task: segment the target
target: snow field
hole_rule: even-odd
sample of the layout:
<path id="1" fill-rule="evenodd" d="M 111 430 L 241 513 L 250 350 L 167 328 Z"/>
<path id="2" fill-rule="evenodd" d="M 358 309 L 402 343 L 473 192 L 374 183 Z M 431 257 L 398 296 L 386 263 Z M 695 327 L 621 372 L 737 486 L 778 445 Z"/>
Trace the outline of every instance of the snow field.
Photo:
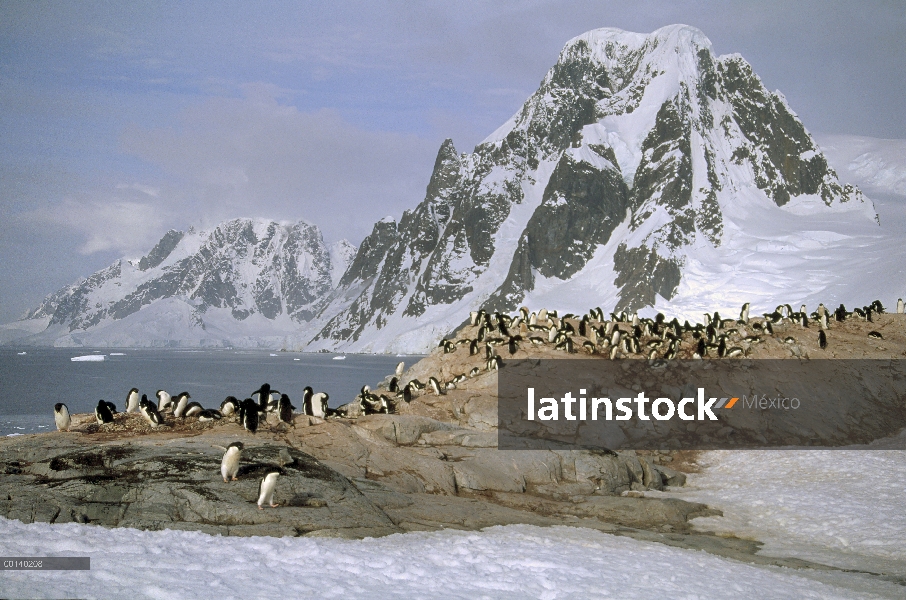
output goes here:
<path id="1" fill-rule="evenodd" d="M 0 594 L 15 597 L 193 598 L 215 597 L 220 600 L 258 598 L 497 598 L 760 598 L 852 598 L 851 590 L 806 579 L 793 570 L 755 567 L 696 551 L 684 550 L 583 529 L 522 526 L 493 527 L 481 532 L 446 531 L 433 533 L 411 533 L 358 541 L 309 538 L 222 538 L 194 532 L 150 532 L 79 525 L 24 524 L 0 518 L 0 554 L 7 556 L 91 556 L 91 571 L 51 572 L 0 571 Z"/>

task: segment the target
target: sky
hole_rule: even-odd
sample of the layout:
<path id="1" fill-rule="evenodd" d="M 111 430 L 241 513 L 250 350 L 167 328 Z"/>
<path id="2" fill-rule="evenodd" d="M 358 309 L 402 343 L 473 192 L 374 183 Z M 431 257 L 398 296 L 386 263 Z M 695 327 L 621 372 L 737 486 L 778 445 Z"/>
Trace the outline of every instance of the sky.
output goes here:
<path id="1" fill-rule="evenodd" d="M 538 85 L 568 39 L 600 26 L 647 32 L 675 22 L 698 27 L 711 39 L 715 54 L 742 53 L 769 89 L 779 89 L 812 133 L 906 139 L 903 99 L 906 95 L 906 13 L 901 2 L 704 2 L 662 1 L 612 2 L 505 1 L 493 2 L 49 2 L 0 1 L 0 323 L 16 319 L 50 293 L 121 258 L 144 255 L 168 229 L 206 228 L 231 217 L 255 217 L 316 223 L 328 243 L 345 238 L 358 245 L 379 218 L 399 215 L 422 200 L 439 145 L 450 137 L 460 152 L 467 152 L 515 113 Z"/>

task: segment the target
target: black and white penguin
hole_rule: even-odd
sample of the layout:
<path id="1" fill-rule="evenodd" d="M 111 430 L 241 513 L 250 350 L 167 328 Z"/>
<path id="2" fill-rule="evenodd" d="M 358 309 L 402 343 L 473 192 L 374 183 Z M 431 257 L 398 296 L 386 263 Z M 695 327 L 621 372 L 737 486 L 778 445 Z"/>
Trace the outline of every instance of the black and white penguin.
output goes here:
<path id="1" fill-rule="evenodd" d="M 432 392 L 436 395 L 446 395 L 446 390 L 445 386 L 442 386 L 436 378 L 432 376 L 429 378 L 428 385 Z"/>
<path id="2" fill-rule="evenodd" d="M 233 481 L 238 480 L 239 465 L 241 452 L 244 448 L 243 442 L 232 442 L 227 448 L 222 458 L 221 467 L 221 472 L 224 482 Z"/>
<path id="3" fill-rule="evenodd" d="M 233 396 L 229 396 L 221 403 L 220 410 L 222 416 L 229 417 L 236 413 L 239 409 L 239 403 L 238 399 Z"/>
<path id="4" fill-rule="evenodd" d="M 868 333 L 868 337 L 874 339 L 878 339 L 882 340 L 884 339 L 881 333 L 877 331 L 871 331 Z"/>
<path id="5" fill-rule="evenodd" d="M 182 418 L 187 407 L 189 402 L 190 394 L 184 391 L 180 393 L 177 397 L 175 401 L 174 416 L 178 418 Z"/>
<path id="6" fill-rule="evenodd" d="M 826 349 L 827 345 L 828 345 L 827 338 L 826 334 L 824 330 L 819 330 L 819 337 L 818 335 L 819 343 L 819 347 L 822 349 Z"/>
<path id="7" fill-rule="evenodd" d="M 156 428 L 164 423 L 163 419 L 154 403 L 148 400 L 147 395 L 142 395 L 139 405 L 139 411 L 145 419 L 151 426 Z"/>
<path id="8" fill-rule="evenodd" d="M 401 378 L 403 374 L 405 367 L 405 363 L 404 361 L 400 361 L 397 365 L 395 370 L 395 374 L 397 378 Z"/>
<path id="9" fill-rule="evenodd" d="M 388 385 L 388 391 L 392 393 L 397 393 L 399 390 L 399 379 L 395 376 L 391 378 L 391 379 Z"/>
<path id="10" fill-rule="evenodd" d="M 139 390 L 133 387 L 127 394 L 125 405 L 125 412 L 130 413 L 139 412 L 140 407 L 139 406 L 140 401 Z M 147 399 L 146 395 L 145 397 L 146 401 Z"/>
<path id="11" fill-rule="evenodd" d="M 217 420 L 221 420 L 223 418 L 222 414 L 219 410 L 213 409 L 204 409 L 199 412 L 195 414 L 200 422 L 208 422 Z"/>
<path id="12" fill-rule="evenodd" d="M 199 402 L 191 402 L 186 405 L 185 409 L 182 413 L 182 417 L 196 416 L 205 409 L 203 407 Z"/>
<path id="13" fill-rule="evenodd" d="M 897 314 L 904 314 L 905 311 L 906 313 L 906 305 L 904 305 L 904 302 L 902 298 L 898 298 L 897 303 L 897 311 L 896 309 Z"/>
<path id="14" fill-rule="evenodd" d="M 749 317 L 750 303 L 747 302 L 742 305 L 742 307 L 739 320 L 744 324 L 748 324 Z"/>
<path id="15" fill-rule="evenodd" d="M 411 384 L 407 384 L 403 389 L 402 395 L 403 399 L 406 403 L 410 403 L 413 398 L 413 387 Z"/>
<path id="16" fill-rule="evenodd" d="M 59 431 L 68 431 L 71 425 L 71 418 L 67 406 L 63 403 L 56 403 L 54 407 L 54 417 L 56 426 Z"/>
<path id="17" fill-rule="evenodd" d="M 276 390 L 272 390 L 270 385 L 264 382 L 258 390 L 254 391 L 251 395 L 253 398 L 257 393 L 258 397 L 259 412 L 266 413 L 271 402 L 271 394 L 280 394 L 280 392 Z"/>
<path id="18" fill-rule="evenodd" d="M 101 399 L 96 406 L 95 413 L 98 424 L 104 424 L 113 422 L 113 415 L 107 402 Z"/>
<path id="19" fill-rule="evenodd" d="M 280 421 L 289 424 L 293 424 L 293 412 L 295 408 L 292 404 L 287 394 L 281 394 L 278 403 L 277 413 Z"/>
<path id="20" fill-rule="evenodd" d="M 259 405 L 252 398 L 247 398 L 240 403 L 239 418 L 242 425 L 246 430 L 252 433 L 256 433 L 259 422 L 259 412 L 258 414 Z"/>
<path id="21" fill-rule="evenodd" d="M 167 405 L 171 402 L 171 395 L 164 390 L 159 390 L 156 392 L 156 396 L 158 399 L 158 412 L 163 411 Z"/>
<path id="22" fill-rule="evenodd" d="M 275 507 L 279 506 L 274 500 L 277 479 L 279 475 L 279 472 L 269 472 L 262 480 L 259 485 L 259 496 L 257 502 L 259 510 L 263 510 L 263 504 L 268 503 L 270 507 Z"/>

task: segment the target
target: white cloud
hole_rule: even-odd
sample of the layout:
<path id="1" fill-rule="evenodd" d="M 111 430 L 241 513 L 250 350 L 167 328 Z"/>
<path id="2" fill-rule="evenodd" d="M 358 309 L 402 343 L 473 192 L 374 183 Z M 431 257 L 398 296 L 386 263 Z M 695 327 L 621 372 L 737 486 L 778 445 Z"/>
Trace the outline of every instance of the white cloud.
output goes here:
<path id="1" fill-rule="evenodd" d="M 79 253 L 87 255 L 111 250 L 123 253 L 144 253 L 156 242 L 158 231 L 164 220 L 155 206 L 138 202 L 116 200 L 104 202 L 98 201 L 82 201 L 67 199 L 57 205 L 37 209 L 20 215 L 22 219 L 37 224 L 52 224 L 73 230 L 84 236 L 85 242 L 77 249 Z"/>
<path id="2" fill-rule="evenodd" d="M 120 139 L 123 150 L 161 169 L 167 180 L 159 196 L 173 214 L 183 215 L 186 220 L 210 222 L 240 216 L 262 216 L 272 218 L 305 219 L 318 225 L 329 239 L 362 238 L 389 209 L 397 215 L 422 200 L 441 139 L 429 141 L 413 135 L 363 129 L 346 121 L 338 111 L 325 109 L 309 112 L 277 102 L 283 91 L 268 85 L 247 85 L 242 98 L 210 98 L 183 110 L 176 127 L 158 128 L 129 128 Z"/>

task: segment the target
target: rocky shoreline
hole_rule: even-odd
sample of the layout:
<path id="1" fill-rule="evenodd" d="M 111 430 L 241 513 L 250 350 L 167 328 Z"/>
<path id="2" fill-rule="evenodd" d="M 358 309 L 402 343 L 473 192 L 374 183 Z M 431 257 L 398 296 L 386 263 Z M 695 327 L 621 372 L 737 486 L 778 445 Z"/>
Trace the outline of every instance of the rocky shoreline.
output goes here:
<path id="1" fill-rule="evenodd" d="M 691 518 L 721 514 L 712 507 L 675 498 L 646 497 L 646 491 L 685 484 L 685 472 L 695 468 L 694 451 L 504 450 L 497 449 L 496 372 L 486 370 L 440 395 L 423 392 L 409 403 L 400 403 L 397 413 L 326 419 L 297 415 L 292 426 L 271 418 L 253 435 L 231 419 L 203 423 L 192 417 L 168 420 L 165 426 L 153 428 L 138 414 L 118 414 L 113 423 L 98 426 L 93 415 L 74 415 L 71 431 L 12 437 L 0 440 L 0 516 L 25 522 L 77 523 L 151 530 L 178 529 L 232 536 L 325 536 L 357 539 L 413 531 L 431 531 L 449 528 L 471 530 L 504 524 L 569 525 L 704 551 L 749 562 L 800 567 L 828 568 L 799 560 L 759 556 L 759 542 L 692 531 Z M 449 352 L 441 347 L 406 372 L 406 379 L 452 378 L 480 359 L 464 350 Z M 884 348 L 861 335 L 864 354 L 898 356 L 903 349 L 900 315 L 880 315 L 885 333 Z M 221 448 L 237 440 L 244 444 L 238 481 L 224 482 L 220 475 Z M 258 484 L 265 472 L 280 470 L 276 501 L 281 507 L 257 509 Z M 515 353 L 516 358 L 576 356 L 527 344 Z M 760 346 L 766 356 L 786 351 L 789 345 L 769 341 Z M 467 340 L 468 326 L 459 335 Z"/>

